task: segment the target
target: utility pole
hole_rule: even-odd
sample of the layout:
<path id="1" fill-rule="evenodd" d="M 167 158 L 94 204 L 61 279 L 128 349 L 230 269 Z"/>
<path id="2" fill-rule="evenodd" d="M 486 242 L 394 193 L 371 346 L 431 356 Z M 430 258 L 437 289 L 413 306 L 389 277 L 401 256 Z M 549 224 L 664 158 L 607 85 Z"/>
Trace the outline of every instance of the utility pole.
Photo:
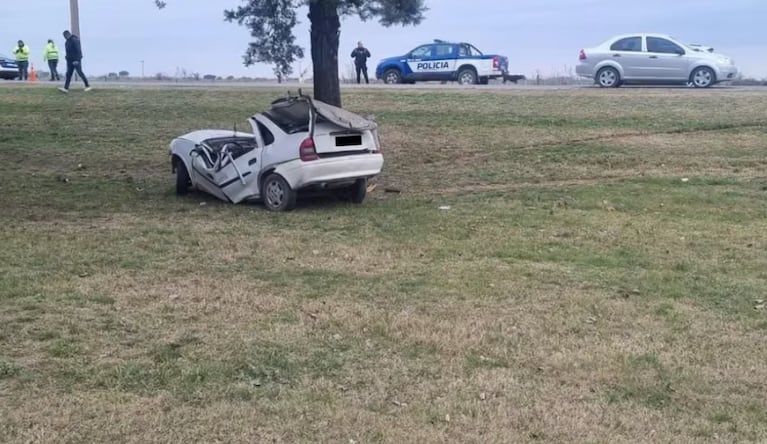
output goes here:
<path id="1" fill-rule="evenodd" d="M 141 65 L 141 79 L 143 80 L 145 76 L 144 73 L 144 69 L 145 61 L 143 60 L 140 61 Z"/>
<path id="2" fill-rule="evenodd" d="M 78 0 L 70 0 L 70 5 L 71 27 L 71 32 L 76 35 L 80 37 L 79 14 L 79 9 Z"/>
<path id="3" fill-rule="evenodd" d="M 79 13 L 79 9 L 78 0 L 70 0 L 70 7 L 71 29 L 71 33 L 80 37 Z M 75 79 L 78 79 L 79 75 L 75 74 Z"/>

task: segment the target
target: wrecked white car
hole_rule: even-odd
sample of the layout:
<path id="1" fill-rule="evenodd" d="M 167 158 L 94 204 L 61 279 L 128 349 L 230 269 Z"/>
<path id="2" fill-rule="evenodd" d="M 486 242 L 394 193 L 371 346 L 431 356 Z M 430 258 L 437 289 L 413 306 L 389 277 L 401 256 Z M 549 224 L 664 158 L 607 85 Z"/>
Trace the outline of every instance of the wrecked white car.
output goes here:
<path id="1" fill-rule="evenodd" d="M 295 206 L 298 191 L 315 189 L 330 190 L 345 200 L 361 204 L 366 196 L 369 179 L 381 173 L 383 163 L 377 127 L 375 123 L 358 115 L 299 94 L 274 101 L 269 110 L 256 114 L 249 119 L 253 133 L 247 133 L 229 130 L 201 130 L 184 135 L 173 140 L 170 146 L 172 170 L 176 176 L 176 193 L 183 196 L 192 187 L 233 203 L 260 199 L 268 209 L 274 211 L 292 210 Z"/>

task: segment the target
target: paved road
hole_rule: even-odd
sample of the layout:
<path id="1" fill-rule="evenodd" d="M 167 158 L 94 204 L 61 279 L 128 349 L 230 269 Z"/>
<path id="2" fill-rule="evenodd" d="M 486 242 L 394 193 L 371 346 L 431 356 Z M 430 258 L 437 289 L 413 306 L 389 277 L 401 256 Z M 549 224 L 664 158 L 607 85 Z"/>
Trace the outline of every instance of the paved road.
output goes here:
<path id="1" fill-rule="evenodd" d="M 299 88 L 311 89 L 311 83 L 305 83 L 289 82 L 281 84 L 267 81 L 248 81 L 244 82 L 234 81 L 129 81 L 103 81 L 95 80 L 91 82 L 95 88 L 174 89 L 211 89 L 215 88 L 230 89 L 239 88 L 278 89 L 295 91 Z M 348 84 L 344 82 L 341 86 L 342 90 L 370 89 L 375 90 L 385 89 L 398 90 L 472 90 L 480 91 L 491 90 L 552 90 L 598 89 L 592 85 L 542 85 L 503 83 L 498 82 L 487 85 L 476 85 L 466 86 L 452 82 L 447 84 L 435 83 L 419 83 L 415 85 L 389 85 L 381 83 L 366 85 Z M 46 81 L 41 81 L 33 83 L 26 83 L 15 81 L 0 81 L 0 88 L 25 87 L 56 87 L 60 84 Z M 767 91 L 767 87 L 753 86 L 733 86 L 721 85 L 712 89 L 716 90 L 753 91 Z M 656 86 L 632 86 L 621 89 L 688 89 L 683 86 L 660 87 Z M 76 83 L 72 88 L 81 88 L 82 84 Z"/>

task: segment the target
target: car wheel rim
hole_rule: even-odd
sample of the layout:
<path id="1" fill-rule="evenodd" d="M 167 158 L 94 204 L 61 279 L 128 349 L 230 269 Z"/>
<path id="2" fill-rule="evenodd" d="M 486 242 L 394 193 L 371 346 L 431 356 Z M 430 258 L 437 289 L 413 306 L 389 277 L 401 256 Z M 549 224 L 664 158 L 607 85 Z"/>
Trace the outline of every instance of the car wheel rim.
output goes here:
<path id="1" fill-rule="evenodd" d="M 705 87 L 710 85 L 712 81 L 712 77 L 711 73 L 707 70 L 697 70 L 694 76 L 694 81 L 695 85 L 701 87 Z"/>
<path id="2" fill-rule="evenodd" d="M 473 84 L 474 78 L 473 74 L 468 72 L 461 74 L 460 83 L 463 84 Z"/>
<path id="3" fill-rule="evenodd" d="M 606 87 L 610 87 L 614 85 L 617 81 L 617 76 L 615 72 L 611 70 L 604 70 L 600 75 L 599 80 L 601 85 Z"/>
<path id="4" fill-rule="evenodd" d="M 386 80 L 387 83 L 392 84 L 397 83 L 398 79 L 398 78 L 397 74 L 393 73 L 391 73 L 387 75 Z"/>
<path id="5" fill-rule="evenodd" d="M 273 207 L 279 207 L 284 199 L 284 191 L 281 185 L 275 181 L 271 181 L 267 186 L 266 193 L 266 197 L 269 205 Z"/>

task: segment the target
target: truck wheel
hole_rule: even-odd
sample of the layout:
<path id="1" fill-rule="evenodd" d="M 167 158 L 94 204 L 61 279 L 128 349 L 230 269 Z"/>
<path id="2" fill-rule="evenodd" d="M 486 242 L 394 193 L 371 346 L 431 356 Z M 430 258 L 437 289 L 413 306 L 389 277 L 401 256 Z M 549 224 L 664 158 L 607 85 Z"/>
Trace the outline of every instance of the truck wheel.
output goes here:
<path id="1" fill-rule="evenodd" d="M 462 85 L 472 85 L 477 83 L 477 76 L 474 70 L 470 68 L 465 68 L 458 72 L 458 83 Z"/>
<path id="2" fill-rule="evenodd" d="M 402 82 L 402 77 L 400 71 L 396 69 L 390 69 L 384 72 L 383 79 L 385 84 L 398 84 Z"/>

